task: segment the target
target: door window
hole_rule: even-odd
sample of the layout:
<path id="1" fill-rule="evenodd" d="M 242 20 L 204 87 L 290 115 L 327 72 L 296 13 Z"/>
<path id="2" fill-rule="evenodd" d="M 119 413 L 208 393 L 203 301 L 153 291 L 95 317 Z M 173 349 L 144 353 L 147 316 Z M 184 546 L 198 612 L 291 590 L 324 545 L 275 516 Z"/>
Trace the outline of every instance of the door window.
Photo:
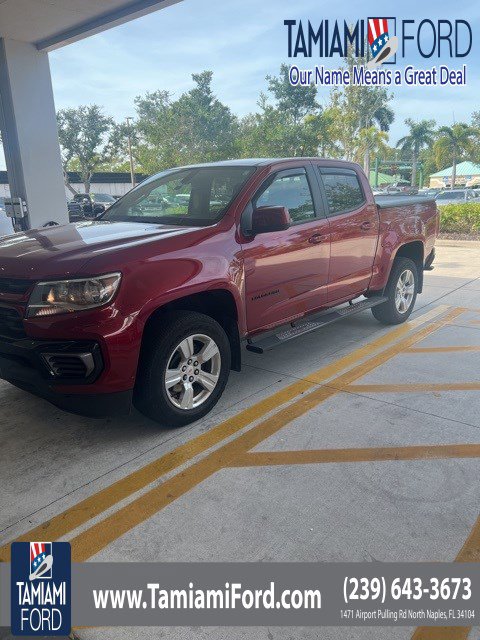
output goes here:
<path id="1" fill-rule="evenodd" d="M 328 171 L 328 173 L 322 173 L 322 177 L 329 209 L 329 215 L 336 215 L 356 209 L 365 201 L 363 190 L 355 173 L 337 173 Z"/>
<path id="2" fill-rule="evenodd" d="M 293 223 L 299 223 L 315 219 L 316 216 L 311 192 L 307 177 L 303 171 L 297 174 L 293 174 L 286 175 L 278 174 L 260 193 L 256 198 L 254 205 L 255 208 L 266 206 L 283 206 L 288 209 Z"/>

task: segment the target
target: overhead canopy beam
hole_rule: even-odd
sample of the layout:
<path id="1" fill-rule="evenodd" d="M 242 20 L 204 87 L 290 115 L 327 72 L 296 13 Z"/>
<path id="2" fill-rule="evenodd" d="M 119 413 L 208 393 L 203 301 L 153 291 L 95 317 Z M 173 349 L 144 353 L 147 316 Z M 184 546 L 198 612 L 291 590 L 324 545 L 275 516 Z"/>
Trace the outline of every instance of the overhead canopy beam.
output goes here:
<path id="1" fill-rule="evenodd" d="M 34 44 L 39 51 L 51 51 L 53 50 L 119 25 L 177 3 L 182 0 L 136 0 L 114 10 L 110 11 L 41 40 L 38 41 Z"/>

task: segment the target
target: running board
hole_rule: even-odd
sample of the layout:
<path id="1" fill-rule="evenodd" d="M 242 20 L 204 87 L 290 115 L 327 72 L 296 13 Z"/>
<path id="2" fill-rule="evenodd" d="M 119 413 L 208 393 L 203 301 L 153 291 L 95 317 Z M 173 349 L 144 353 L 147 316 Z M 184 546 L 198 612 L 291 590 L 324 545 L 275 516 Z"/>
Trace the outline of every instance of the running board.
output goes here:
<path id="1" fill-rule="evenodd" d="M 274 334 L 271 334 L 254 342 L 249 340 L 246 346 L 246 350 L 259 354 L 263 353 L 302 335 L 306 334 L 355 314 L 383 303 L 389 298 L 376 295 L 354 304 L 336 309 L 332 311 L 325 312 L 313 319 L 301 322 L 291 323 L 291 327 L 287 329 Z"/>

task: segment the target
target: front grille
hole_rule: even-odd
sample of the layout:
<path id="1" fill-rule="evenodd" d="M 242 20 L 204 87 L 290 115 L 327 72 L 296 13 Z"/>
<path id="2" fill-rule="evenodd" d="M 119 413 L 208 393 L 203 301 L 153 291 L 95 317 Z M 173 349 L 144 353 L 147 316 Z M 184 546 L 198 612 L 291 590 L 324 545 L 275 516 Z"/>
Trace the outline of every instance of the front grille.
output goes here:
<path id="1" fill-rule="evenodd" d="M 0 307 L 0 336 L 15 339 L 21 339 L 27 336 L 26 335 L 21 317 L 15 309 L 4 307 Z"/>
<path id="2" fill-rule="evenodd" d="M 8 294 L 23 295 L 26 293 L 32 284 L 32 281 L 28 280 L 18 279 L 14 279 L 0 278 L 0 293 Z"/>
<path id="3" fill-rule="evenodd" d="M 85 379 L 93 372 L 95 365 L 93 357 L 91 353 L 43 353 L 42 356 L 47 364 L 50 371 L 56 378 L 69 379 Z"/>

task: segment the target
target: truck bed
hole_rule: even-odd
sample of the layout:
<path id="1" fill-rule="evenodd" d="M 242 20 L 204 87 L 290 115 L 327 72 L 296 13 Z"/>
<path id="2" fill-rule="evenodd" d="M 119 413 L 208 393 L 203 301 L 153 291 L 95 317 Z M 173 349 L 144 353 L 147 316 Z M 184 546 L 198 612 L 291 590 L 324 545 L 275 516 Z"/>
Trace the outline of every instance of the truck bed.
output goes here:
<path id="1" fill-rule="evenodd" d="M 419 195 L 382 195 L 378 196 L 373 196 L 378 207 L 383 208 L 388 208 L 409 205 L 424 204 L 436 201 L 432 198 Z"/>

